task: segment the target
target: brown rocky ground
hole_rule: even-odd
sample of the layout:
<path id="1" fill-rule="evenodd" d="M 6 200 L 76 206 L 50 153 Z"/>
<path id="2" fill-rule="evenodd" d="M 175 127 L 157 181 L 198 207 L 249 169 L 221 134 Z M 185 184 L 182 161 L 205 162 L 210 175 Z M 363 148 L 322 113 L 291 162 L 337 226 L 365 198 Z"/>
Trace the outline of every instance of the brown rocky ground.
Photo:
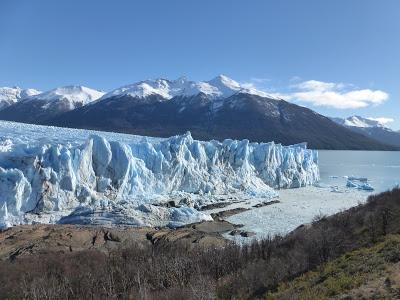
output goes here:
<path id="1" fill-rule="evenodd" d="M 24 255 L 51 252 L 58 252 L 63 253 L 80 251 L 94 249 L 107 252 L 118 247 L 128 247 L 133 243 L 141 245 L 150 244 L 156 244 L 161 246 L 167 243 L 184 243 L 192 247 L 200 246 L 209 247 L 222 247 L 229 242 L 221 236 L 222 233 L 234 230 L 237 226 L 222 220 L 193 224 L 175 229 L 164 228 L 158 229 L 151 228 L 115 227 L 110 228 L 95 226 L 69 225 L 24 225 L 16 226 L 0 232 L 0 259 L 14 259 L 19 256 Z"/>
<path id="2" fill-rule="evenodd" d="M 238 225 L 232 224 L 224 220 L 225 218 L 244 211 L 248 210 L 248 208 L 234 208 L 211 214 L 215 221 L 202 222 L 188 225 L 174 229 L 167 228 L 134 227 L 126 226 L 104 227 L 92 225 L 52 224 L 19 225 L 0 231 L 0 260 L 13 259 L 23 255 L 34 254 L 40 254 L 52 252 L 67 253 L 95 249 L 106 253 L 114 249 L 126 248 L 133 244 L 146 246 L 145 245 L 154 244 L 158 246 L 162 246 L 171 243 L 180 243 L 191 248 L 199 246 L 204 247 L 223 247 L 231 242 L 221 236 L 223 233 L 234 232 L 243 225 Z M 244 230 L 243 234 L 248 234 Z"/>

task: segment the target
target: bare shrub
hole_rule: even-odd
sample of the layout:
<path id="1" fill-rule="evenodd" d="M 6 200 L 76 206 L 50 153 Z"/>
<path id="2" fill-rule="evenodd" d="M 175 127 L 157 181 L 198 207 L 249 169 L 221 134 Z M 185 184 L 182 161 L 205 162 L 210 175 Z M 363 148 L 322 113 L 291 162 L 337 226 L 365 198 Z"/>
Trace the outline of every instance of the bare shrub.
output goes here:
<path id="1" fill-rule="evenodd" d="M 189 247 L 182 243 L 144 246 L 134 245 L 124 248 L 118 248 L 108 254 L 94 250 L 71 253 L 47 253 L 23 256 L 11 261 L 0 262 L 0 299 L 215 299 L 246 299 L 263 296 L 267 292 L 275 290 L 280 282 L 291 279 L 349 251 L 375 242 L 388 233 L 398 233 L 400 229 L 400 190 L 396 189 L 379 195 L 371 196 L 366 204 L 329 217 L 322 216 L 313 222 L 312 226 L 304 226 L 284 237 L 269 238 L 243 246 L 232 244 L 222 248 Z"/>

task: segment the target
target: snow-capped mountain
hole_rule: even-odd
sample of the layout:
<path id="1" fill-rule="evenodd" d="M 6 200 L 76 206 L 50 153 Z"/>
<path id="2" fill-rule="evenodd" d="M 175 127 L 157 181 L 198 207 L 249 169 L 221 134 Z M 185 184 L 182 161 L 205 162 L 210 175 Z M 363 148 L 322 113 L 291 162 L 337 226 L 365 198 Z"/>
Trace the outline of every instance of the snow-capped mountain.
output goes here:
<path id="1" fill-rule="evenodd" d="M 333 120 L 339 124 L 346 126 L 356 127 L 361 128 L 382 127 L 384 127 L 390 130 L 387 126 L 378 120 L 371 118 L 366 118 L 359 116 L 349 116 L 351 117 L 343 118 L 332 118 Z"/>
<path id="2" fill-rule="evenodd" d="M 330 118 L 335 122 L 353 131 L 354 132 L 362 134 L 367 137 L 375 140 L 382 143 L 395 146 L 400 147 L 400 132 L 394 131 L 381 122 L 377 119 L 361 117 L 362 116 L 351 116 L 347 118 Z"/>
<path id="3" fill-rule="evenodd" d="M 16 103 L 22 99 L 42 93 L 40 91 L 33 89 L 22 89 L 18 87 L 0 87 L 0 110 Z"/>
<path id="4" fill-rule="evenodd" d="M 190 81 L 184 78 L 172 81 L 164 79 L 148 80 L 119 88 L 108 93 L 98 100 L 90 104 L 53 118 L 47 124 L 59 126 L 102 130 L 131 133 L 143 135 L 166 137 L 190 131 L 194 138 L 202 140 L 218 139 L 246 139 L 257 142 L 273 141 L 287 145 L 304 142 L 308 142 L 310 148 L 341 149 L 390 149 L 392 148 L 355 133 L 308 109 L 270 96 L 263 92 L 252 89 L 247 89 L 235 81 L 225 76 L 221 75 L 211 80 L 198 82 Z"/>
<path id="5" fill-rule="evenodd" d="M 105 93 L 82 86 L 73 86 L 60 87 L 41 93 L 31 95 L 0 111 L 0 118 L 4 120 L 11 120 L 15 121 L 41 123 L 50 118 L 52 118 L 61 113 L 63 113 L 83 106 L 102 97 Z"/>
<path id="6" fill-rule="evenodd" d="M 188 80 L 184 77 L 174 80 L 163 79 L 147 80 L 124 86 L 116 89 L 104 95 L 102 99 L 119 96 L 130 96 L 136 98 L 145 98 L 152 95 L 157 95 L 162 97 L 165 99 L 171 99 L 175 97 L 188 97 L 195 96 L 202 93 L 212 99 L 227 98 L 238 92 L 248 93 L 265 97 L 274 98 L 264 92 L 254 89 L 245 88 L 240 84 L 224 75 L 220 75 L 209 81 L 192 81 Z"/>
<path id="7" fill-rule="evenodd" d="M 64 101 L 70 105 L 71 109 L 85 105 L 89 103 L 102 97 L 106 93 L 92 89 L 82 86 L 72 85 L 70 86 L 59 87 L 46 92 L 29 97 L 29 101 L 39 100 L 43 101 L 47 101 L 48 103 L 60 101 Z"/>
<path id="8" fill-rule="evenodd" d="M 58 88 L 26 98 L 0 111 L 0 119 L 20 122 L 120 132 L 166 137 L 191 131 L 194 138 L 203 140 L 216 139 L 246 139 L 257 142 L 273 141 L 287 145 L 304 142 L 308 142 L 311 148 L 328 149 L 393 149 L 393 147 L 382 144 L 352 131 L 309 109 L 273 97 L 262 91 L 244 86 L 238 82 L 222 74 L 208 81 L 192 81 L 183 77 L 175 80 L 161 79 L 145 80 L 115 89 L 105 94 L 82 86 L 70 86 Z"/>

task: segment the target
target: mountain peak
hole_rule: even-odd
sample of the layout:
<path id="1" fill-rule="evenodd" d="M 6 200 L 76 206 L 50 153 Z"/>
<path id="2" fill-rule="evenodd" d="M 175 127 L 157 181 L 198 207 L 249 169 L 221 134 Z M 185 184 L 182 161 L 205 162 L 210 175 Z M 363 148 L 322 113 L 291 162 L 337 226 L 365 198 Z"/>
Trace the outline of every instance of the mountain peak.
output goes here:
<path id="1" fill-rule="evenodd" d="M 33 100 L 37 99 L 44 100 L 50 102 L 55 101 L 59 101 L 61 100 L 71 102 L 73 105 L 78 103 L 84 105 L 99 98 L 104 95 L 104 93 L 84 86 L 76 85 L 69 85 L 67 86 L 59 87 L 48 91 L 43 93 L 38 94 L 28 98 L 29 100 Z"/>
<path id="2" fill-rule="evenodd" d="M 239 83 L 232 79 L 224 75 L 218 75 L 218 76 L 208 82 L 209 84 L 218 88 L 222 93 L 226 94 L 233 94 L 243 89 Z"/>
<path id="3" fill-rule="evenodd" d="M 25 98 L 41 93 L 40 91 L 33 89 L 23 89 L 19 87 L 0 87 L 0 109 L 4 108 L 17 102 Z"/>
<path id="4" fill-rule="evenodd" d="M 385 118 L 371 118 L 363 117 L 358 115 L 354 115 L 346 118 L 331 118 L 332 120 L 341 125 L 348 126 L 346 127 L 367 128 L 384 128 L 388 130 L 390 130 L 390 128 L 386 126 L 385 121 L 384 123 Z"/>
<path id="5" fill-rule="evenodd" d="M 245 88 L 241 84 L 225 75 L 221 74 L 209 81 L 193 81 L 189 80 L 185 77 L 181 77 L 175 80 L 159 79 L 153 79 L 138 82 L 118 88 L 104 95 L 102 99 L 119 96 L 129 96 L 137 98 L 144 98 L 150 95 L 158 95 L 167 100 L 177 96 L 193 96 L 202 93 L 212 99 L 220 99 L 229 97 L 239 92 L 254 94 L 265 97 L 273 98 L 260 90 Z"/>
<path id="6" fill-rule="evenodd" d="M 400 137 L 399 132 L 394 131 L 386 125 L 391 119 L 385 118 L 370 118 L 363 117 L 356 115 L 345 118 L 331 118 L 331 120 L 357 133 L 359 133 L 367 137 L 387 145 L 391 145 L 396 147 L 400 147 Z"/>
<path id="7" fill-rule="evenodd" d="M 182 76 L 175 80 L 177 82 L 183 83 L 182 84 L 188 81 L 188 79 L 186 76 Z"/>
<path id="8" fill-rule="evenodd" d="M 232 79 L 225 75 L 221 74 L 217 76 L 216 77 L 209 81 L 209 83 L 215 83 L 224 84 L 225 86 L 229 86 L 233 88 L 241 88 L 241 85 L 236 81 Z"/>
<path id="9" fill-rule="evenodd" d="M 378 127 L 386 127 L 385 125 L 377 120 L 371 118 L 367 118 L 356 115 L 344 119 L 344 125 L 349 126 L 351 126 L 363 128 Z"/>

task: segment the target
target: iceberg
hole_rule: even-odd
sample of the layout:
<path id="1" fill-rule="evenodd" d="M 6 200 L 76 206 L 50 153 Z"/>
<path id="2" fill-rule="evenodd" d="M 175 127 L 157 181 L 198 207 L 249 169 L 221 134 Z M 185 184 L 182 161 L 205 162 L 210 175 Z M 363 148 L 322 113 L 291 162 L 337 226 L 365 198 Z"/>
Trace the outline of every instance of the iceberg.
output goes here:
<path id="1" fill-rule="evenodd" d="M 139 226 L 176 226 L 210 219 L 209 215 L 195 210 L 205 203 L 212 203 L 228 195 L 269 198 L 277 196 L 276 189 L 300 187 L 313 184 L 319 180 L 318 151 L 307 149 L 306 144 L 287 146 L 273 143 L 252 143 L 247 140 L 203 141 L 194 140 L 190 133 L 163 139 L 152 138 L 32 125 L 16 125 L 11 122 L 0 122 L 2 136 L 0 142 L 0 226 L 4 227 L 24 223 L 35 223 L 127 224 Z M 181 206 L 168 208 L 164 205 L 172 199 Z"/>
<path id="2" fill-rule="evenodd" d="M 367 182 L 368 180 L 367 178 L 361 177 L 348 177 L 346 185 L 346 187 L 360 189 L 358 190 L 370 191 L 374 191 L 374 188 Z"/>
<path id="3" fill-rule="evenodd" d="M 348 176 L 347 179 L 351 181 L 367 182 L 368 180 L 368 178 L 364 177 Z"/>

